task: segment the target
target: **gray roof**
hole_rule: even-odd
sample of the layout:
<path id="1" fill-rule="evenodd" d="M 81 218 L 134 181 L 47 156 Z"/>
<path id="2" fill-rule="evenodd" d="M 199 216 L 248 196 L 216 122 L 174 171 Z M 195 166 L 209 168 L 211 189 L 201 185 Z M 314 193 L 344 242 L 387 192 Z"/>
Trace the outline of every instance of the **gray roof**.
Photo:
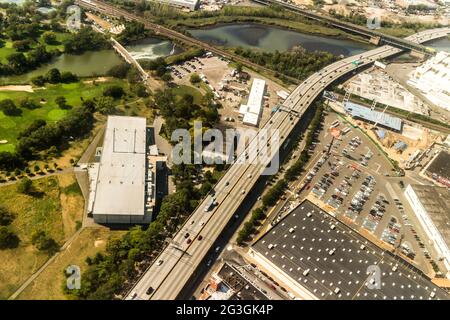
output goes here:
<path id="1" fill-rule="evenodd" d="M 146 119 L 137 117 L 109 116 L 105 133 L 98 177 L 96 193 L 94 203 L 93 214 L 136 215 L 144 215 L 145 185 L 146 149 Z"/>
<path id="2" fill-rule="evenodd" d="M 450 155 L 447 151 L 442 150 L 438 155 L 432 162 L 428 167 L 426 170 L 432 174 L 436 174 L 447 179 L 450 179 Z"/>
<path id="3" fill-rule="evenodd" d="M 319 299 L 429 299 L 432 291 L 436 294 L 436 299 L 448 299 L 448 295 L 443 290 L 436 286 L 422 273 L 410 264 L 375 245 L 310 202 L 306 200 L 284 218 L 254 244 L 253 248 L 302 287 L 306 289 Z M 381 269 L 381 289 L 370 289 L 365 285 L 368 279 L 367 268 L 372 265 L 377 266 Z M 338 295 L 334 292 L 337 288 L 341 289 Z M 302 275 L 308 268 L 309 272 L 306 276 Z M 269 249 L 271 243 L 274 247 Z M 397 265 L 397 270 L 392 269 Z"/>
<path id="4" fill-rule="evenodd" d="M 402 121 L 400 118 L 391 116 L 385 113 L 373 110 L 369 108 L 350 102 L 345 102 L 344 107 L 345 111 L 349 113 L 353 117 L 359 118 L 365 120 L 375 123 L 376 122 L 381 126 L 393 129 L 397 131 L 400 131 L 402 127 Z"/>
<path id="5" fill-rule="evenodd" d="M 447 188 L 427 185 L 420 185 L 411 185 L 414 191 L 428 215 L 446 243 L 450 248 L 450 192 Z"/>

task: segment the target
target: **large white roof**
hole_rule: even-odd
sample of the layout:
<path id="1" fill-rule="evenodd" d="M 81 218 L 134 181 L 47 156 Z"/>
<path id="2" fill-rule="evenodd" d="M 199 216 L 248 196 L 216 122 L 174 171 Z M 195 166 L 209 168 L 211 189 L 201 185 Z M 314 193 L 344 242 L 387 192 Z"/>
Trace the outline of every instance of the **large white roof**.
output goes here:
<path id="1" fill-rule="evenodd" d="M 146 137 L 146 119 L 137 117 L 109 116 L 108 118 L 98 176 L 96 193 L 94 203 L 93 214 L 135 215 L 144 215 L 145 185 Z"/>

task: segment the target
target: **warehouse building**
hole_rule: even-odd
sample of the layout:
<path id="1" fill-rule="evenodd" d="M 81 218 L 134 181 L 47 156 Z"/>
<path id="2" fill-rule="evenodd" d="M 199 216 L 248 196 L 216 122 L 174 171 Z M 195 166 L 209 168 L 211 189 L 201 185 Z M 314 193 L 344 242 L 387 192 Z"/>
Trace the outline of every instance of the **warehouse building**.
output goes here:
<path id="1" fill-rule="evenodd" d="M 391 116 L 383 112 L 376 111 L 366 107 L 350 102 L 346 102 L 344 105 L 344 110 L 353 118 L 363 120 L 381 127 L 392 130 L 397 132 L 401 132 L 402 128 L 402 121 L 400 118 Z"/>
<path id="2" fill-rule="evenodd" d="M 147 132 L 146 119 L 138 117 L 109 116 L 107 122 L 100 159 L 93 183 L 91 213 L 96 223 L 105 224 L 131 224 L 150 223 L 154 205 L 156 189 L 155 181 L 156 163 L 150 163 L 151 157 L 148 153 Z"/>
<path id="3" fill-rule="evenodd" d="M 166 3 L 170 5 L 175 7 L 188 9 L 194 11 L 198 9 L 200 0 L 159 0 L 159 2 Z"/>
<path id="4" fill-rule="evenodd" d="M 239 111 L 243 117 L 243 123 L 254 126 L 258 126 L 262 111 L 263 107 L 263 100 L 264 98 L 266 85 L 264 80 L 255 78 L 253 81 L 252 85 L 247 104 L 241 106 Z"/>
<path id="5" fill-rule="evenodd" d="M 249 256 L 258 267 L 268 274 L 287 289 L 295 296 L 302 299 L 334 300 L 338 299 L 347 300 L 406 300 L 449 299 L 448 294 L 432 283 L 428 277 L 408 262 L 377 246 L 312 203 L 306 200 L 283 218 L 265 234 L 256 241 L 249 251 Z"/>
<path id="6" fill-rule="evenodd" d="M 450 196 L 450 192 L 446 187 L 441 187 L 422 185 L 408 185 L 405 191 L 405 196 L 413 209 L 415 214 L 423 227 L 428 237 L 432 242 L 441 259 L 442 259 L 447 269 L 447 278 L 450 278 Z"/>

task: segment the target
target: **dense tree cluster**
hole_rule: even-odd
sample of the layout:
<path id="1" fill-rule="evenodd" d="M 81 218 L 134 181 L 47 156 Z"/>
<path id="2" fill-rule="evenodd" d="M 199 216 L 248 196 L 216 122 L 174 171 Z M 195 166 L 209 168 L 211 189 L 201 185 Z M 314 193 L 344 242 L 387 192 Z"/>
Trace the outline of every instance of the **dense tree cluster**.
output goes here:
<path id="1" fill-rule="evenodd" d="M 128 21 L 126 22 L 125 23 L 125 30 L 119 35 L 118 35 L 117 39 L 122 45 L 126 45 L 136 41 L 144 39 L 149 36 L 151 32 L 145 28 L 144 24 L 136 21 Z"/>
<path id="2" fill-rule="evenodd" d="M 107 39 L 104 35 L 94 31 L 91 27 L 83 27 L 77 33 L 72 33 L 70 37 L 64 41 L 64 51 L 67 53 L 76 54 L 80 54 L 87 51 L 92 51 L 106 49 L 110 48 L 110 44 Z"/>
<path id="3" fill-rule="evenodd" d="M 34 85 L 39 86 L 43 86 L 47 83 L 55 84 L 62 83 L 68 83 L 77 82 L 78 80 L 78 76 L 68 71 L 64 72 L 61 73 L 58 68 L 51 68 L 45 75 L 41 75 L 34 77 L 31 81 Z"/>
<path id="4" fill-rule="evenodd" d="M 47 252 L 50 254 L 52 254 L 58 251 L 59 247 L 56 241 L 48 235 L 45 231 L 40 230 L 38 231 L 33 232 L 31 239 L 32 244 L 38 249 L 38 250 Z"/>
<path id="5" fill-rule="evenodd" d="M 305 79 L 311 74 L 321 69 L 327 65 L 337 60 L 337 57 L 330 53 L 318 51 L 312 52 L 307 52 L 304 48 L 297 47 L 292 50 L 287 52 L 265 52 L 255 51 L 250 49 L 236 48 L 235 53 L 253 62 L 271 69 L 279 73 L 298 79 Z"/>

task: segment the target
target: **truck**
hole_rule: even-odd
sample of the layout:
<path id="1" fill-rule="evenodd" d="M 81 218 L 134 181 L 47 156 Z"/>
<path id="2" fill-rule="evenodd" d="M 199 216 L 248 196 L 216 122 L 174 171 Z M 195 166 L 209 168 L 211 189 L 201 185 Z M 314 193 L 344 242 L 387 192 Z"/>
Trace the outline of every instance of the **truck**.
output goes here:
<path id="1" fill-rule="evenodd" d="M 215 197 L 211 197 L 208 201 L 205 207 L 204 211 L 207 212 L 213 209 L 214 206 L 217 205 L 217 201 L 216 201 Z"/>

